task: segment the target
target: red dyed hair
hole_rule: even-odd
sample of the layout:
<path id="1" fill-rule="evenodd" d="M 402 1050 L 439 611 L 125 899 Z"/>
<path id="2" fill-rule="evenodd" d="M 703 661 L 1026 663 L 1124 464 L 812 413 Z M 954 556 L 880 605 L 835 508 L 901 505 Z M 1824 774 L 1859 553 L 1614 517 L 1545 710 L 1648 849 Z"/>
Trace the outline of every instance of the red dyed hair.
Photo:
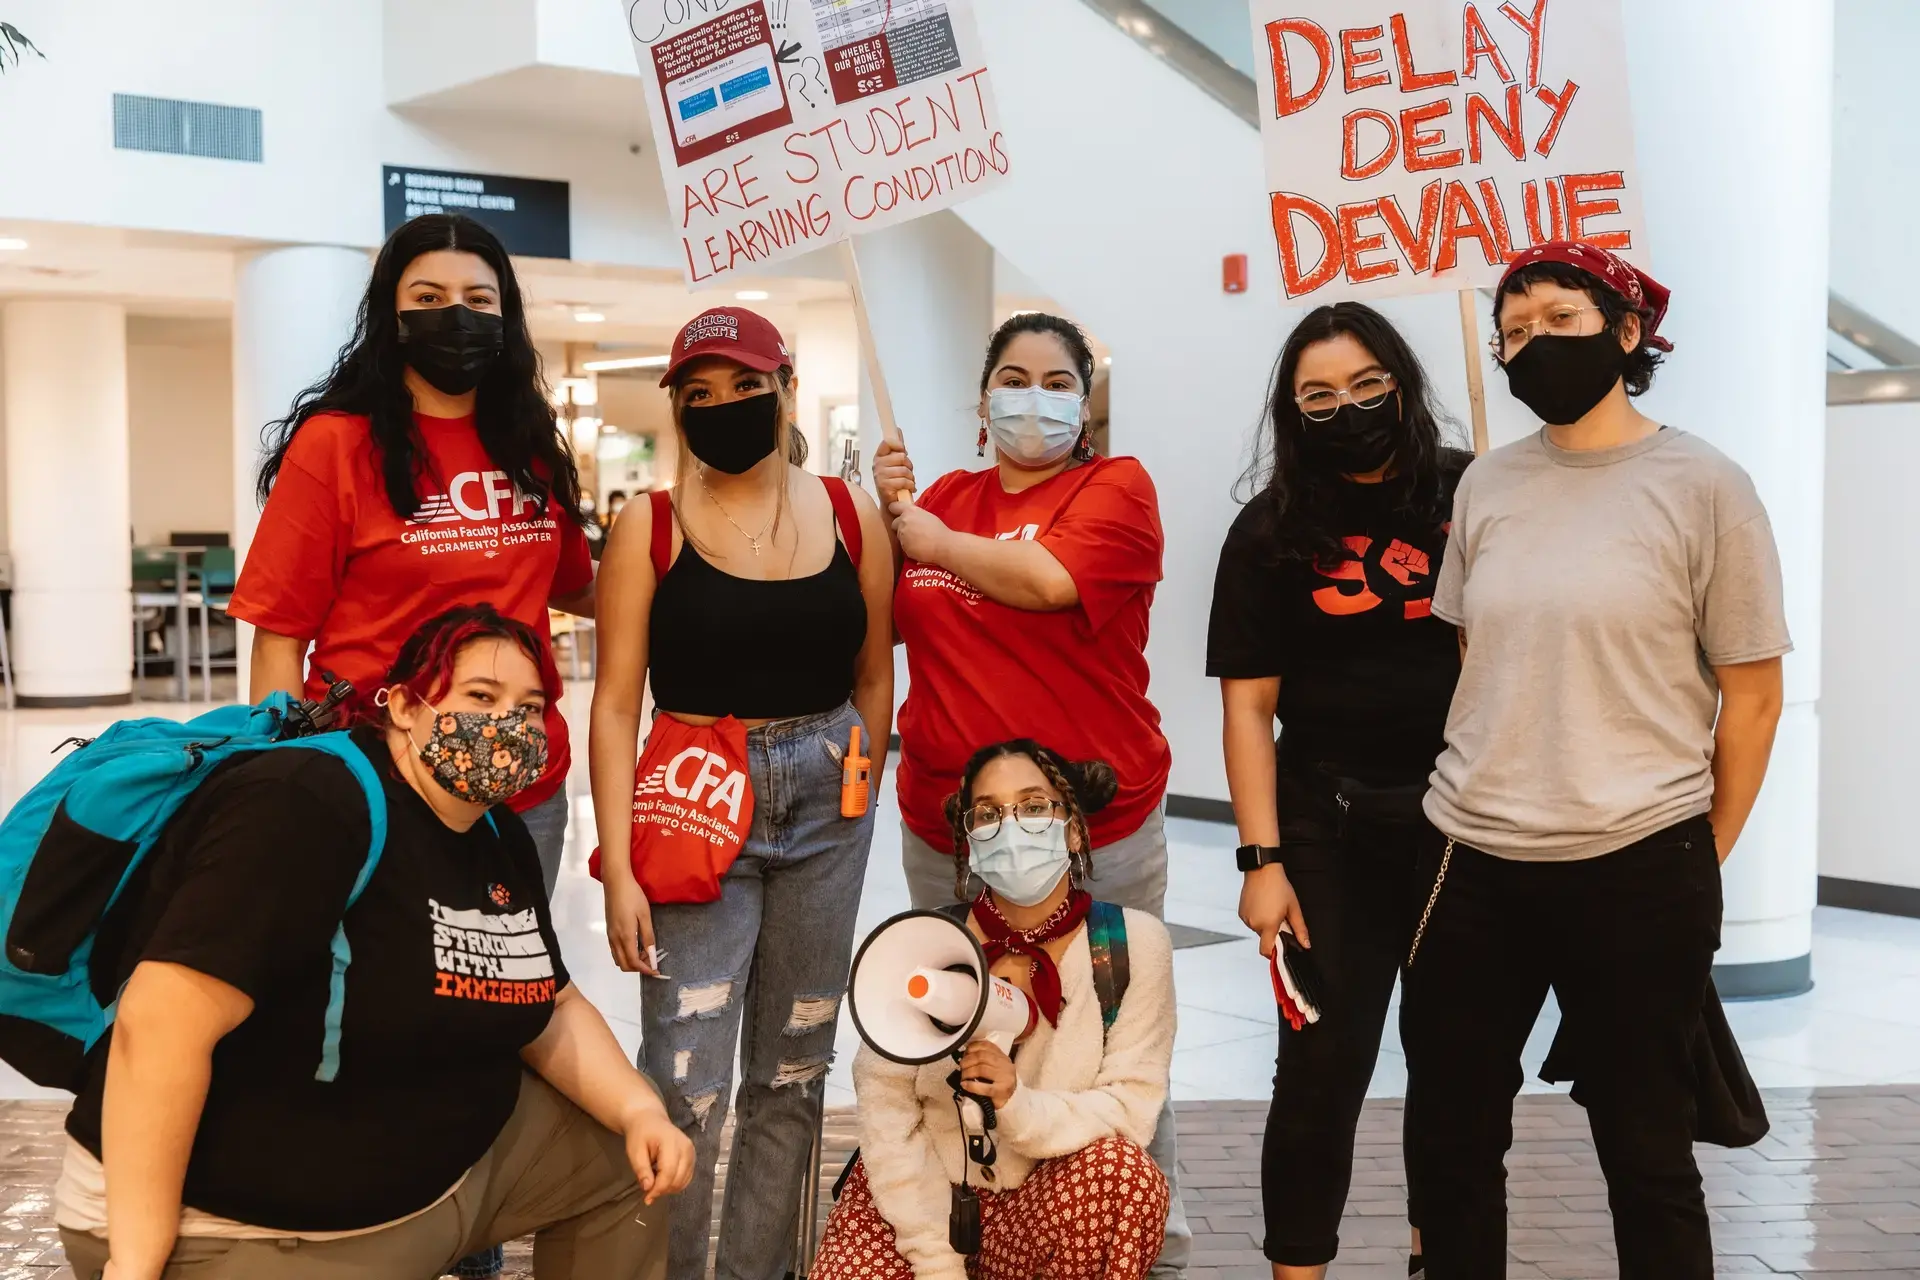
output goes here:
<path id="1" fill-rule="evenodd" d="M 468 644 L 487 639 L 506 639 L 521 649 L 540 669 L 549 699 L 557 695 L 553 674 L 543 657 L 544 649 L 531 626 L 501 614 L 489 603 L 453 608 L 427 621 L 408 638 L 378 689 L 356 691 L 348 718 L 350 725 L 386 726 L 387 711 L 374 700 L 382 691 L 401 684 L 415 697 L 432 704 L 437 701 L 451 688 L 457 656 Z"/>

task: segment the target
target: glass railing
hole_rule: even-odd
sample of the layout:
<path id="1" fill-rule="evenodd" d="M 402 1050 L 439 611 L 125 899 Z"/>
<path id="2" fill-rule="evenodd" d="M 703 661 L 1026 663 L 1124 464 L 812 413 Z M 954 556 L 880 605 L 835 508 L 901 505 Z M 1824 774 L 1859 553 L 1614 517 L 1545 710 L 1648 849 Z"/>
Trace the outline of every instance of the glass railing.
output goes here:
<path id="1" fill-rule="evenodd" d="M 1920 400 L 1920 345 L 1857 308 L 1837 294 L 1829 294 L 1828 404 L 1864 404 Z"/>
<path id="2" fill-rule="evenodd" d="M 1258 128 L 1257 53 L 1245 4 L 1230 0 L 1082 0 L 1159 59 L 1226 106 L 1250 126 Z M 1920 345 L 1835 295 L 1829 296 L 1828 397 L 1830 405 L 1920 400 Z"/>

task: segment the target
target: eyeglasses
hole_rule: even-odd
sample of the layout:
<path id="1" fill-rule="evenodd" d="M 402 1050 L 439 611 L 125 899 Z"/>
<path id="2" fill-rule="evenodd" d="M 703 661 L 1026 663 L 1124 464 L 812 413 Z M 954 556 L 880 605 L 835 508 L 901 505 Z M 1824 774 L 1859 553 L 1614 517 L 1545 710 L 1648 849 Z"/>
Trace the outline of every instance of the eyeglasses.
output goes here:
<path id="1" fill-rule="evenodd" d="M 1005 817 L 1010 814 L 1020 829 L 1031 835 L 1043 834 L 1056 818 L 1064 818 L 1067 812 L 1062 802 L 1034 795 L 1004 807 L 982 802 L 973 806 L 966 815 L 967 830 L 974 841 L 987 842 L 998 834 Z"/>
<path id="2" fill-rule="evenodd" d="M 1317 390 L 1295 398 L 1297 406 L 1307 419 L 1317 422 L 1327 422 L 1334 418 L 1344 402 L 1364 410 L 1376 409 L 1394 391 L 1395 381 L 1391 374 L 1371 374 L 1356 380 L 1343 391 L 1328 389 Z"/>
<path id="3" fill-rule="evenodd" d="M 1509 359 L 1536 336 L 1574 337 L 1583 336 L 1583 313 L 1599 312 L 1601 308 L 1568 303 L 1558 303 L 1551 306 L 1543 318 L 1536 321 L 1506 325 L 1488 344 L 1496 358 Z"/>

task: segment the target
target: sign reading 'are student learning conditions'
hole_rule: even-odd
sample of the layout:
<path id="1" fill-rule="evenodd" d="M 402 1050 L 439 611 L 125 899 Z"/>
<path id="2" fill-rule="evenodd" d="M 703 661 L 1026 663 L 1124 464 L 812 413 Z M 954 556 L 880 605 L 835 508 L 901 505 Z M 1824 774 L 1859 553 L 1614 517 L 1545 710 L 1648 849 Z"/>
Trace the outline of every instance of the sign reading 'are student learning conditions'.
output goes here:
<path id="1" fill-rule="evenodd" d="M 648 99 L 672 217 L 680 236 L 688 283 L 707 286 L 766 264 L 950 206 L 984 190 L 1009 174 L 1010 165 L 969 0 L 622 0 Z"/>
<path id="2" fill-rule="evenodd" d="M 1252 0 L 1254 34 L 1262 70 L 1258 84 L 1273 223 L 1287 297 L 1318 302 L 1492 286 L 1515 254 L 1548 239 L 1580 238 L 1639 259 L 1644 248 L 1643 215 L 1635 170 L 1620 0 Z"/>

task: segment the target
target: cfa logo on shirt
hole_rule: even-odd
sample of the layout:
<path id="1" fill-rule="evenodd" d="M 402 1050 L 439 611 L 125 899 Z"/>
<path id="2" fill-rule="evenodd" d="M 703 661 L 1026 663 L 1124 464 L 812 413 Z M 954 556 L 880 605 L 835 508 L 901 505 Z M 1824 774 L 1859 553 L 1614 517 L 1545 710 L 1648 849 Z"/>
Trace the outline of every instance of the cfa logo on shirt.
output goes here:
<path id="1" fill-rule="evenodd" d="M 1031 541 L 1037 539 L 1038 524 L 1030 523 L 1012 531 L 996 535 L 996 540 L 1008 541 L 1012 540 Z"/>
<path id="2" fill-rule="evenodd" d="M 515 517 L 527 509 L 539 510 L 539 499 L 517 492 L 505 471 L 465 471 L 455 476 L 447 493 L 428 496 L 412 520 L 416 524 L 468 521 L 497 521 L 505 509 Z"/>

